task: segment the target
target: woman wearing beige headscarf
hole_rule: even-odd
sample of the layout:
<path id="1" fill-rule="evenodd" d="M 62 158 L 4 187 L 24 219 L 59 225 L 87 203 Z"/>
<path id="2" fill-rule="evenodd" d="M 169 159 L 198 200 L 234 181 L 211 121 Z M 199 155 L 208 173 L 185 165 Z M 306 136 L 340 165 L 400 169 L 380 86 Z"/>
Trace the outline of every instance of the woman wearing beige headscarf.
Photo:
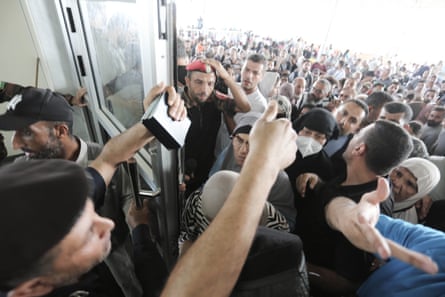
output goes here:
<path id="1" fill-rule="evenodd" d="M 394 199 L 393 217 L 402 219 L 415 224 L 418 223 L 418 218 L 415 203 L 426 195 L 436 186 L 440 179 L 440 170 L 431 161 L 421 158 L 409 158 L 403 162 L 397 167 L 392 170 L 390 174 L 391 190 L 391 194 Z"/>

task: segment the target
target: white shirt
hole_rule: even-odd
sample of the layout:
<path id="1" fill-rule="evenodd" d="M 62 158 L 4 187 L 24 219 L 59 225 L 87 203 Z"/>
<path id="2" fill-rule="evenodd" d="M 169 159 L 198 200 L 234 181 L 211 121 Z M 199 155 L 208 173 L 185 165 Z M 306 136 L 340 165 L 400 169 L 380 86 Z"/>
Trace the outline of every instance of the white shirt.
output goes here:
<path id="1" fill-rule="evenodd" d="M 267 101 L 266 99 L 259 90 L 258 87 L 254 92 L 246 96 L 249 102 L 251 107 L 250 111 L 262 113 L 266 110 L 267 106 Z M 238 123 L 241 116 L 245 114 L 246 113 L 243 113 L 239 112 L 235 114 L 234 119 L 236 123 Z"/>

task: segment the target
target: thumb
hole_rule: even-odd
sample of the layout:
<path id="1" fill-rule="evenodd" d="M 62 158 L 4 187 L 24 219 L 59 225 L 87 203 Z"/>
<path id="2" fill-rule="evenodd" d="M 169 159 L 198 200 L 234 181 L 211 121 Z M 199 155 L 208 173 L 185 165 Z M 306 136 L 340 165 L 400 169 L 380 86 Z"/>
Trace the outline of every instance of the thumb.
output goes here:
<path id="1" fill-rule="evenodd" d="M 265 111 L 262 115 L 260 119 L 266 121 L 271 121 L 275 119 L 276 119 L 277 112 L 278 108 L 277 103 L 275 100 L 271 100 L 268 105 L 266 110 Z"/>
<path id="2" fill-rule="evenodd" d="M 156 96 L 162 93 L 165 87 L 165 86 L 164 82 L 160 82 L 153 87 L 152 88 L 148 93 L 144 99 L 143 101 L 144 111 L 146 110 Z"/>
<path id="3" fill-rule="evenodd" d="M 160 82 L 153 87 L 153 89 L 155 93 L 159 93 L 162 92 L 165 86 L 165 83 L 161 81 L 162 82 Z"/>
<path id="4" fill-rule="evenodd" d="M 310 189 L 312 189 L 313 190 L 317 184 L 317 178 L 313 177 L 310 177 L 309 180 L 309 185 Z"/>
<path id="5" fill-rule="evenodd" d="M 168 88 L 167 86 L 168 98 L 168 104 L 170 107 L 175 100 L 176 98 L 176 92 L 174 88 L 175 87 L 170 86 Z"/>
<path id="6" fill-rule="evenodd" d="M 378 181 L 377 188 L 375 191 L 365 194 L 367 201 L 373 204 L 377 205 L 388 197 L 389 193 L 389 186 L 385 178 L 381 177 L 379 177 Z"/>

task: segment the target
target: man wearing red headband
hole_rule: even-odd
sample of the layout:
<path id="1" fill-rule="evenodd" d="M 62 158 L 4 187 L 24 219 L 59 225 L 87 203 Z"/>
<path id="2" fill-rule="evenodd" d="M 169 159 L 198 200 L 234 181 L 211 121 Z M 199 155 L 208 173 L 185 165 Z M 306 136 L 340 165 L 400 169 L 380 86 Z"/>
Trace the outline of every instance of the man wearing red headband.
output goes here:
<path id="1" fill-rule="evenodd" d="M 205 60 L 197 60 L 193 62 L 186 67 L 187 75 L 185 79 L 186 85 L 182 94 L 182 99 L 184 100 L 191 123 L 186 139 L 185 146 L 185 169 L 187 186 L 186 191 L 187 196 L 204 183 L 208 176 L 209 171 L 215 160 L 214 150 L 218 132 L 221 123 L 222 115 L 224 115 L 225 122 L 233 117 L 236 112 L 246 112 L 250 111 L 250 104 L 245 94 L 241 88 L 232 77 L 219 62 L 213 59 L 207 59 Z M 228 87 L 233 98 L 218 92 L 214 88 L 217 74 Z M 227 127 L 230 132 L 235 127 Z"/>

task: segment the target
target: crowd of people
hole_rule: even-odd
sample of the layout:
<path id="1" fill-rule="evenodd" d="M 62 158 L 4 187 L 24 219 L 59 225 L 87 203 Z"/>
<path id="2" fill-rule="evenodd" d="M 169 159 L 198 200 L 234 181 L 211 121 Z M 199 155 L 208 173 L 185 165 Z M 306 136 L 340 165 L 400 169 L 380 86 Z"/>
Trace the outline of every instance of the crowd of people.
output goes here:
<path id="1" fill-rule="evenodd" d="M 0 288 L 7 297 L 26 296 L 304 296 L 440 296 L 445 290 L 444 274 L 445 232 L 443 181 L 445 136 L 445 84 L 437 78 L 441 65 L 422 65 L 415 68 L 376 59 L 364 60 L 348 51 L 321 51 L 313 45 L 256 40 L 248 37 L 244 43 L 217 42 L 206 36 L 191 40 L 187 35 L 178 40 L 178 90 L 159 84 L 150 91 L 144 100 L 145 109 L 160 92 L 168 92 L 168 115 L 175 121 L 189 117 L 191 124 L 185 139 L 184 151 L 185 177 L 180 189 L 186 198 L 180 221 L 178 243 L 181 247 L 179 261 L 169 272 L 149 231 L 150 216 L 147 201 L 137 209 L 124 163 L 155 136 L 140 121 L 102 146 L 87 142 L 72 134 L 73 121 L 71 104 L 82 104 L 82 93 L 64 97 L 53 91 L 35 88 L 3 87 L 0 99 L 9 102 L 7 110 L 0 118 L 0 130 L 14 130 L 13 147 L 24 151 L 24 156 L 0 167 L 1 231 Z"/>
<path id="2" fill-rule="evenodd" d="M 187 184 L 189 197 L 182 220 L 180 240 L 185 251 L 203 233 L 211 220 L 207 213 L 206 180 L 220 170 L 240 171 L 249 153 L 249 134 L 255 114 L 264 112 L 268 102 L 277 101 L 280 115 L 290 121 L 298 135 L 297 142 L 298 149 L 292 164 L 283 170 L 285 175 L 277 178 L 264 207 L 259 225 L 295 234 L 302 240 L 312 296 L 347 296 L 359 292 L 364 296 L 375 296 L 371 286 L 364 285 L 369 276 L 382 264 L 375 257 L 352 245 L 347 236 L 339 235 L 326 217 L 325 208 L 332 198 L 347 197 L 357 203 L 364 194 L 376 189 L 379 175 L 385 177 L 390 185 L 389 199 L 379 203 L 382 214 L 416 224 L 420 223 L 435 228 L 437 237 L 443 230 L 443 194 L 439 194 L 433 202 L 431 194 L 441 187 L 440 170 L 433 160 L 445 158 L 440 151 L 444 128 L 443 102 L 445 98 L 445 83 L 437 77 L 443 65 L 408 65 L 378 59 L 364 60 L 350 52 L 331 51 L 319 52 L 317 46 L 247 38 L 244 43 L 219 41 L 203 36 L 193 39 L 183 35 L 184 40 L 180 40 L 178 53 L 186 65 L 178 65 L 184 68 L 183 91 L 194 103 L 186 106 L 188 110 L 210 106 L 218 113 L 206 123 L 206 112 L 201 112 L 200 120 L 192 121 L 192 128 L 199 129 L 200 141 L 187 140 L 208 152 L 199 156 L 212 157 L 213 169 L 205 169 L 205 177 L 198 182 L 201 186 Z M 250 105 L 250 111 L 233 113 L 217 107 L 228 100 L 225 96 L 236 98 L 240 96 L 225 84 L 234 80 L 244 92 Z M 197 172 L 205 162 L 188 153 L 186 141 L 186 162 L 195 164 Z M 218 133 L 210 132 L 205 128 L 217 119 Z M 429 295 L 437 294 L 437 288 L 431 284 Z M 216 138 L 208 143 L 209 135 Z M 279 184 L 279 191 L 273 190 Z"/>

